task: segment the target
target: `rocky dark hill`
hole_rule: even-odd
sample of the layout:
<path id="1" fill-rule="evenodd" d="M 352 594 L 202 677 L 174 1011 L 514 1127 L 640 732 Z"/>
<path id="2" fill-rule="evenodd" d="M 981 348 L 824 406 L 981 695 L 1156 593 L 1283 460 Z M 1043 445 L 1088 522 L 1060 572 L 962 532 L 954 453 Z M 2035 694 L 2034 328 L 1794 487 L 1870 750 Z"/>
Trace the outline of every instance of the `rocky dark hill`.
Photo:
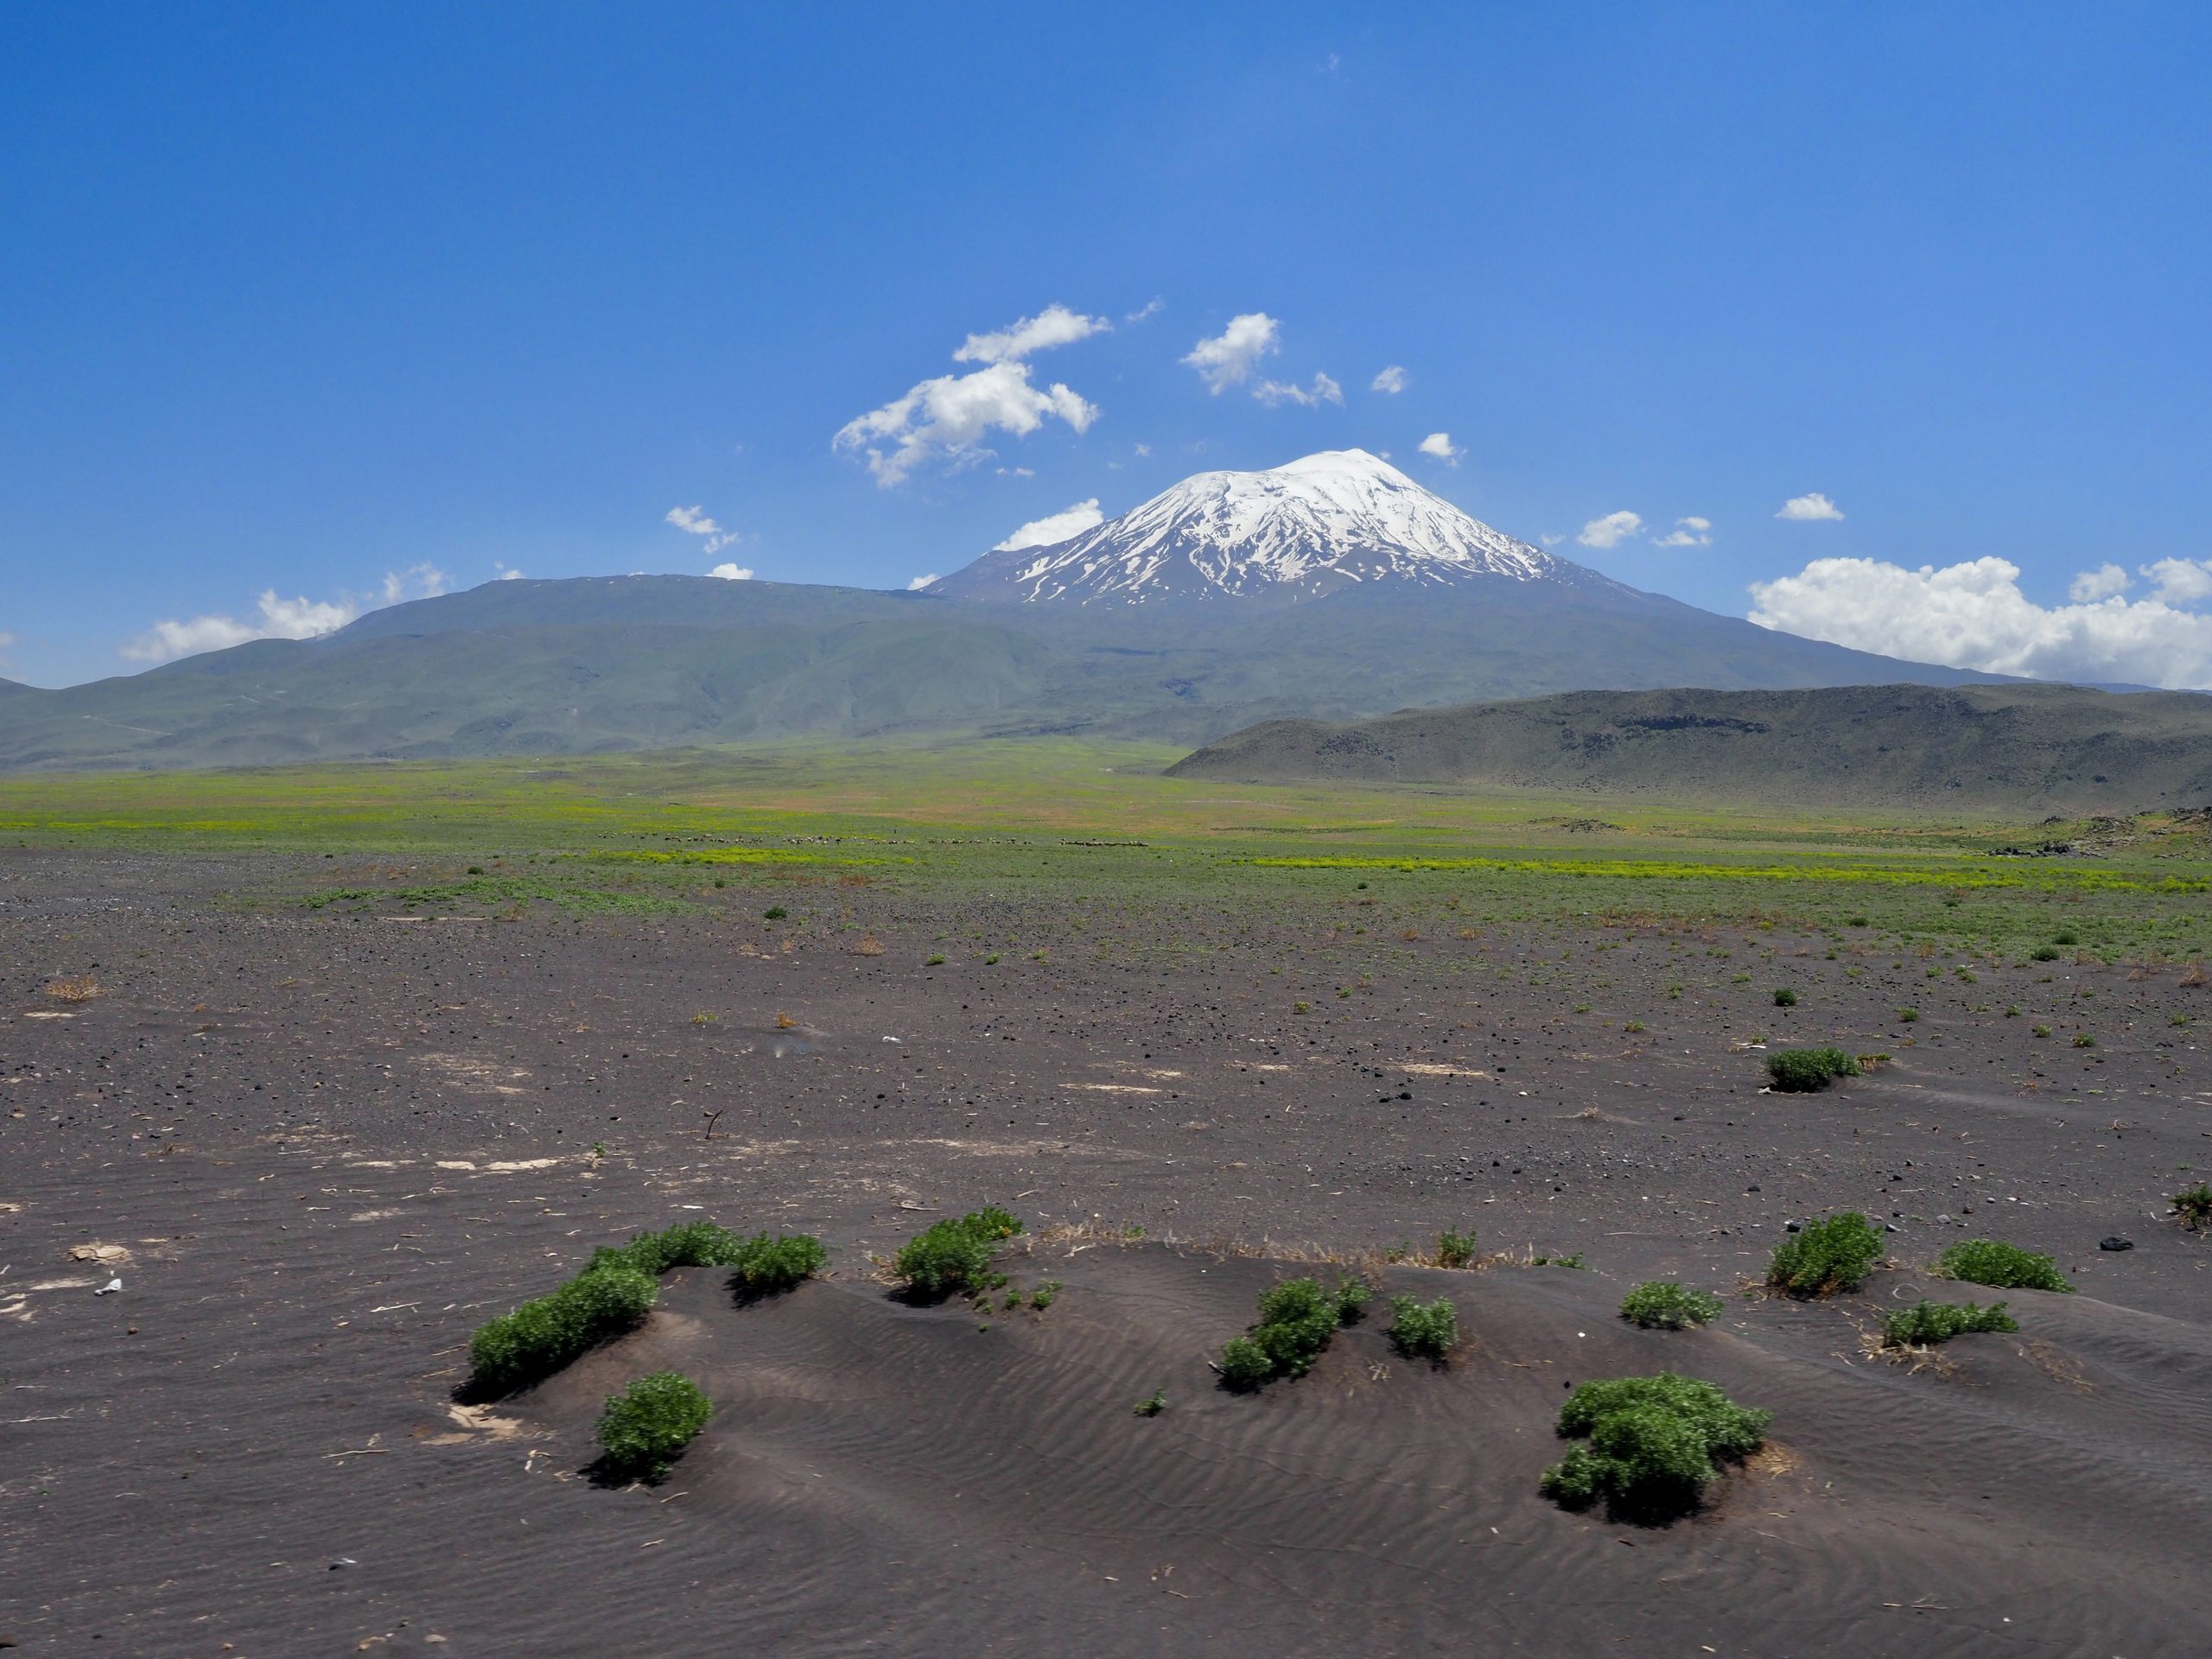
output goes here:
<path id="1" fill-rule="evenodd" d="M 1408 711 L 1351 723 L 1287 719 L 1255 725 L 1205 747 L 1171 769 L 1175 775 L 1266 781 L 1446 782 L 1810 804 L 1920 804 L 2074 812 L 2197 805 L 2212 800 L 2212 697 L 2191 693 L 2115 693 L 2067 686 L 2009 683 L 1940 687 L 1895 684 L 1782 690 L 1665 690 L 1581 693 Z"/>

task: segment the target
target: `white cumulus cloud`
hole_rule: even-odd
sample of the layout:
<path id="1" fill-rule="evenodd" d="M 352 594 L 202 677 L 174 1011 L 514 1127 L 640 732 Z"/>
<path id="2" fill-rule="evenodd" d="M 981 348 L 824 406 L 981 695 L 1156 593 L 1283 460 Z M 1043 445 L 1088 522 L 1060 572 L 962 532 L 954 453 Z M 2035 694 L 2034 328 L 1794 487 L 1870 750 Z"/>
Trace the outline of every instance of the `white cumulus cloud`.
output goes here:
<path id="1" fill-rule="evenodd" d="M 705 514 L 700 505 L 679 506 L 671 509 L 664 516 L 665 522 L 687 533 L 706 538 L 702 552 L 710 556 L 742 539 L 738 533 L 726 531 L 711 517 Z"/>
<path id="2" fill-rule="evenodd" d="M 2132 584 L 2132 579 L 2124 568 L 2107 561 L 2095 570 L 2079 573 L 2069 586 L 2069 597 L 2078 603 L 2092 602 L 2125 593 Z"/>
<path id="3" fill-rule="evenodd" d="M 711 578 L 741 582 L 753 580 L 755 572 L 751 567 L 742 567 L 733 563 L 726 562 L 714 566 L 706 574 Z"/>
<path id="4" fill-rule="evenodd" d="M 1823 493 L 1814 492 L 1789 499 L 1775 515 L 1777 519 L 1798 521 L 1843 520 L 1845 514 Z"/>
<path id="5" fill-rule="evenodd" d="M 690 507 L 679 506 L 671 509 L 664 517 L 664 521 L 689 533 L 703 536 L 711 536 L 721 533 L 721 527 L 697 505 Z"/>
<path id="6" fill-rule="evenodd" d="M 1056 513 L 1024 524 L 991 550 L 1014 550 L 1054 544 L 1077 536 L 1102 523 L 1103 517 L 1096 497 L 1073 505 Z"/>
<path id="7" fill-rule="evenodd" d="M 1165 308 L 1164 299 L 1155 296 L 1137 310 L 1124 315 L 1124 321 L 1131 324 L 1141 323 L 1157 315 Z"/>
<path id="8" fill-rule="evenodd" d="M 1106 319 L 1084 315 L 1054 302 L 1034 317 L 1020 320 L 1008 328 L 988 334 L 969 335 L 962 346 L 953 354 L 955 361 L 989 364 L 1021 360 L 1039 351 L 1072 343 L 1112 328 Z"/>
<path id="9" fill-rule="evenodd" d="M 1624 510 L 1588 521 L 1575 538 L 1583 545 L 1595 549 L 1609 549 L 1641 532 L 1643 522 L 1637 513 Z"/>
<path id="10" fill-rule="evenodd" d="M 1271 408 L 1287 402 L 1311 408 L 1324 403 L 1332 403 L 1342 407 L 1344 401 L 1340 385 L 1326 373 L 1316 372 L 1310 390 L 1293 384 L 1265 379 L 1254 387 L 1253 397 Z"/>
<path id="11" fill-rule="evenodd" d="M 914 592 L 926 589 L 940 579 L 938 573 L 929 573 L 916 576 L 906 584 L 906 591 Z"/>
<path id="12" fill-rule="evenodd" d="M 426 562 L 385 576 L 378 593 L 365 597 L 345 593 L 334 600 L 314 601 L 303 596 L 286 598 L 270 588 L 257 596 L 256 617 L 244 620 L 219 613 L 157 622 L 138 637 L 118 648 L 126 659 L 156 664 L 265 639 L 303 639 L 334 632 L 365 612 L 410 599 L 434 597 L 448 591 L 448 575 Z"/>
<path id="13" fill-rule="evenodd" d="M 923 381 L 896 399 L 849 423 L 833 436 L 833 448 L 862 454 L 880 487 L 893 486 L 925 465 L 940 464 L 957 471 L 976 464 L 991 454 L 982 441 L 995 429 L 1026 437 L 1052 418 L 1063 421 L 1080 435 L 1097 418 L 1098 409 L 1062 383 L 1041 389 L 1033 384 L 1025 358 L 1033 352 L 1084 339 L 1109 327 L 1106 322 L 1055 306 L 994 334 L 970 336 L 954 355 L 957 361 L 984 363 L 985 366 L 965 375 L 943 375 Z"/>
<path id="14" fill-rule="evenodd" d="M 1395 395 L 1402 391 L 1409 383 L 1409 377 L 1404 367 L 1394 365 L 1384 367 L 1374 378 L 1370 384 L 1370 390 L 1388 395 Z"/>
<path id="15" fill-rule="evenodd" d="M 1697 516 L 1688 516 L 1677 519 L 1674 529 L 1668 533 L 1655 539 L 1654 545 L 1663 548 L 1669 548 L 1707 545 L 1710 543 L 1712 524 L 1708 519 Z"/>
<path id="16" fill-rule="evenodd" d="M 2139 568 L 2141 574 L 2153 582 L 2155 598 L 2172 606 L 2190 604 L 2212 596 L 2212 561 L 2195 561 L 2179 558 L 2165 558 Z"/>
<path id="17" fill-rule="evenodd" d="M 1234 316 L 1220 336 L 1201 340 L 1180 362 L 1195 369 L 1213 396 L 1248 378 L 1259 360 L 1280 349 L 1280 324 L 1263 311 Z"/>
<path id="18" fill-rule="evenodd" d="M 1454 446 L 1446 432 L 1439 431 L 1429 435 L 1421 440 L 1417 447 L 1419 453 L 1442 461 L 1451 466 L 1456 466 L 1465 451 Z"/>
<path id="19" fill-rule="evenodd" d="M 2212 689 L 2212 620 L 2158 594 L 2132 601 L 2116 594 L 2054 607 L 2037 606 L 2018 587 L 2019 568 L 2002 557 L 1987 556 L 1953 565 L 1912 569 L 1866 557 L 1813 560 L 1798 575 L 1752 585 L 1751 620 L 1762 626 L 1898 658 L 2045 679 L 2153 684 L 2171 689 Z"/>

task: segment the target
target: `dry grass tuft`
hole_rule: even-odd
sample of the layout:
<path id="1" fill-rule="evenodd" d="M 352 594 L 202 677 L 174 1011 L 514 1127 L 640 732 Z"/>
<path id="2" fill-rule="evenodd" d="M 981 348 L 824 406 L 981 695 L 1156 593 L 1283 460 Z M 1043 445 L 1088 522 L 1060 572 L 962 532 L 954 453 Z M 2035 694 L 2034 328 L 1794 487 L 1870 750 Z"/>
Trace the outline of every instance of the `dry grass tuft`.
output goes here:
<path id="1" fill-rule="evenodd" d="M 1877 1325 L 1858 1327 L 1858 1344 L 1861 1356 L 1866 1359 L 1901 1367 L 1914 1374 L 1923 1371 L 1947 1379 L 1960 1376 L 1960 1367 L 1934 1347 L 1902 1344 L 1888 1345 L 1884 1331 Z"/>
<path id="2" fill-rule="evenodd" d="M 2208 977 L 2203 963 L 2200 960 L 2192 962 L 2181 976 L 2177 982 L 2183 988 L 2201 988 L 2212 982 Z"/>
<path id="3" fill-rule="evenodd" d="M 863 957 L 879 957 L 884 955 L 886 948 L 872 933 L 864 933 L 861 938 L 853 947 L 854 953 Z"/>
<path id="4" fill-rule="evenodd" d="M 796 1027 L 798 1021 L 786 1013 L 779 1010 L 774 1016 L 774 1024 L 778 1030 L 789 1030 Z"/>
<path id="5" fill-rule="evenodd" d="M 90 973 L 57 980 L 44 987 L 44 995 L 53 1000 L 67 1003 L 81 1003 L 88 1001 L 102 994 L 103 988 L 94 976 Z"/>

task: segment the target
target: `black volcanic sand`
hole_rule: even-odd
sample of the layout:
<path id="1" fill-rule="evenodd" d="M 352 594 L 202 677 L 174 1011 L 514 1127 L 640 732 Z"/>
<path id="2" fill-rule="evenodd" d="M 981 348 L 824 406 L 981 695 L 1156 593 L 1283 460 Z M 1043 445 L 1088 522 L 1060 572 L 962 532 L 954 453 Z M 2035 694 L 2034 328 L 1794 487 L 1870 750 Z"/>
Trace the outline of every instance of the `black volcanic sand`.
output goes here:
<path id="1" fill-rule="evenodd" d="M 1162 919 L 1157 953 L 922 967 L 961 903 L 859 891 L 850 901 L 885 950 L 706 917 L 411 922 L 238 906 L 226 895 L 291 880 L 288 866 L 15 855 L 6 862 L 0 945 L 0 1638 L 50 1654 L 1264 1654 L 2191 1655 L 2212 1650 L 2212 1245 L 2164 1217 L 2164 1197 L 2212 1166 L 2212 1085 L 2183 1013 L 2212 1017 L 2212 992 L 2103 964 L 1978 965 L 1973 987 L 1885 955 L 1780 955 L 1746 988 L 1684 980 L 1681 937 L 1654 930 L 1392 943 L 1368 988 L 1342 1000 L 1257 920 L 1224 948 L 1191 949 L 1189 918 Z M 575 1270 L 594 1245 L 690 1217 L 823 1236 L 833 1276 L 742 1307 L 715 1269 L 671 1273 L 648 1325 L 532 1391 L 479 1408 L 454 1405 L 471 1328 Z M 1675 1367 L 1774 1413 L 1770 1446 L 1692 1519 L 1661 1529 L 1563 1513 L 1536 1495 L 1558 1404 L 1576 1381 Z M 1452 1296 L 1470 1343 L 1445 1369 L 1391 1353 L 1380 1304 L 1304 1378 L 1244 1399 L 1214 1389 L 1205 1363 L 1290 1259 L 1359 1252 L 1471 1224 L 1492 1251 L 1586 1251 L 1592 1268 L 1382 1268 L 1382 1288 Z M 1919 1271 L 1948 1242 L 1986 1233 L 2057 1255 L 2080 1294 L 2010 1294 L 2020 1334 L 1957 1339 L 1916 1365 L 1869 1357 L 1863 1332 L 1900 1300 L 1991 1296 Z M 1003 1258 L 1017 1286 L 1065 1282 L 1044 1313 L 912 1306 L 887 1296 L 867 1264 L 936 1214 L 1004 1202 L 1040 1231 Z M 700 1381 L 718 1414 L 662 1486 L 607 1491 L 585 1478 L 598 1402 L 631 1376 L 672 1365 Z M 1859 1295 L 1810 1304 L 1736 1294 L 1792 1219 L 1850 1206 L 1893 1224 L 1892 1261 Z M 1894 1053 L 1895 1064 L 1815 1098 L 1760 1094 L 1757 1031 Z M 1637 1332 L 1613 1313 L 1629 1285 L 1662 1274 L 1731 1293 L 1719 1324 L 1697 1333 Z M 48 979 L 92 971 L 105 993 L 78 1005 L 41 996 Z M 1798 1008 L 1756 1007 L 1785 969 Z M 1541 963 L 1541 984 L 1470 969 Z"/>

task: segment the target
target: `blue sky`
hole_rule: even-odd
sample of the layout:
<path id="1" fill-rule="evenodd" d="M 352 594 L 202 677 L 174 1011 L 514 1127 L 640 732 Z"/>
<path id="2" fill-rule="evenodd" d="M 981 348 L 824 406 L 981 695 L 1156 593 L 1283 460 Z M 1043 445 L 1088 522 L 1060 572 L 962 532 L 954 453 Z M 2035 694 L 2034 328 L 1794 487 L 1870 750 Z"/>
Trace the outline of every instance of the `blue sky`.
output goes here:
<path id="1" fill-rule="evenodd" d="M 1269 466 L 1317 448 L 1363 445 L 1501 529 L 1694 604 L 1910 654 L 2088 677 L 2212 685 L 2212 534 L 2198 499 L 2211 431 L 2211 8 L 2188 6 L 1695 4 L 855 8 L 179 6 L 16 10 L 0 83 L 0 673 L 49 685 L 124 671 L 235 627 L 302 631 L 428 582 L 734 566 L 768 579 L 892 586 L 957 566 L 1027 523 L 1093 499 L 1110 516 L 1197 469 Z M 885 481 L 838 432 L 935 377 L 985 374 L 1073 399 Z M 1111 327 L 1013 359 L 955 352 L 1055 305 Z M 1193 349 L 1258 315 L 1274 348 L 1212 392 Z M 1842 517 L 1777 517 L 1815 493 Z"/>

